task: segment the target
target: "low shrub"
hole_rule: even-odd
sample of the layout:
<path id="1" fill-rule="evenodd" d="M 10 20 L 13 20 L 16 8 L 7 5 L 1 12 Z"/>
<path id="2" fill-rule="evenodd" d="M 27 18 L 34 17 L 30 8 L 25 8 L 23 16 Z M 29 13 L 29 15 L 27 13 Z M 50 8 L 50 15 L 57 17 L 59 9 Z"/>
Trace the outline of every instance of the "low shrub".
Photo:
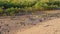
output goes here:
<path id="1" fill-rule="evenodd" d="M 60 1 L 56 0 L 57 1 L 53 0 L 0 0 L 0 15 L 10 15 L 8 16 L 14 15 L 27 14 L 33 14 L 38 12 L 39 11 L 46 10 L 50 9 L 48 10 L 53 9 L 60 7 Z"/>

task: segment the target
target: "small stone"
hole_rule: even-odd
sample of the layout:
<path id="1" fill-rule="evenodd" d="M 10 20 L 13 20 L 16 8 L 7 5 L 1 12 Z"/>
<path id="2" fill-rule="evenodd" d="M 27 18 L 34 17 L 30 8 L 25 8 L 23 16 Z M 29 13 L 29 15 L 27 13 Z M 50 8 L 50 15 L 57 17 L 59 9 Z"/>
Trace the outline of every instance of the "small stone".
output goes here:
<path id="1" fill-rule="evenodd" d="M 8 32 L 10 32 L 9 29 Z"/>
<path id="2" fill-rule="evenodd" d="M 8 26 L 8 24 L 5 25 Z"/>
<path id="3" fill-rule="evenodd" d="M 1 25 L 0 27 L 1 29 Z"/>
<path id="4" fill-rule="evenodd" d="M 0 33 L 1 34 L 1 31 Z"/>
<path id="5" fill-rule="evenodd" d="M 25 23 L 24 22 L 20 22 L 20 24 L 25 26 Z"/>
<path id="6" fill-rule="evenodd" d="M 39 21 L 42 22 L 41 18 Z"/>

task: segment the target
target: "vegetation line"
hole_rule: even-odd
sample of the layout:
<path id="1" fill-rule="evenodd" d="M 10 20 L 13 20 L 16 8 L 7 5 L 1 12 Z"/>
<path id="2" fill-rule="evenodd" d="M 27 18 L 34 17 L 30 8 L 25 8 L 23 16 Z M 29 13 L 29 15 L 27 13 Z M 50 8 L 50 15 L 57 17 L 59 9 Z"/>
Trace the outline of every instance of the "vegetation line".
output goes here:
<path id="1" fill-rule="evenodd" d="M 30 14 L 35 13 L 38 11 L 44 10 L 48 10 L 55 9 L 60 7 L 60 0 L 0 0 L 0 16 L 8 16 L 6 15 L 12 16 L 24 14 L 28 14 L 26 13 Z"/>

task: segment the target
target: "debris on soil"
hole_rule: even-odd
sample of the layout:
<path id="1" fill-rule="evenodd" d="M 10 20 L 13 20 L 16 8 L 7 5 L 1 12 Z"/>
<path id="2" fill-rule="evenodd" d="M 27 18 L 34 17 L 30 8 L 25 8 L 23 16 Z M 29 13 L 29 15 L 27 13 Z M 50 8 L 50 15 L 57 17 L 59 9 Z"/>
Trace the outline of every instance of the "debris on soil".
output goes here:
<path id="1" fill-rule="evenodd" d="M 44 21 L 50 20 L 54 18 L 60 18 L 60 13 L 55 13 L 57 14 L 51 14 L 39 15 L 25 15 L 21 16 L 9 17 L 11 16 L 7 17 L 0 17 L 1 18 L 3 19 L 0 19 L 0 31 L 1 29 L 0 34 L 3 33 L 7 31 L 7 34 L 11 33 L 10 32 L 15 31 L 21 29 L 23 28 L 21 27 L 25 27 L 28 26 L 29 27 L 31 25 L 37 25 L 35 24 L 40 23 Z M 47 25 L 45 27 L 49 26 L 51 25 Z M 43 17 L 42 18 L 42 16 L 43 16 Z M 4 31 L 4 32 L 3 32 L 3 31 Z M 9 32 L 9 33 L 8 33 L 8 32 Z"/>

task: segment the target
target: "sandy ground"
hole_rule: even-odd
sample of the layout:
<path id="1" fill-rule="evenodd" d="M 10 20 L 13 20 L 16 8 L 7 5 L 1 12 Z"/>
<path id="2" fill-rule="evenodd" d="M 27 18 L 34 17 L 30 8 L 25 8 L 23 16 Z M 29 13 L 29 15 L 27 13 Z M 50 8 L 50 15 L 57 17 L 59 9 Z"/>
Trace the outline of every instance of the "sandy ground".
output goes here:
<path id="1" fill-rule="evenodd" d="M 50 20 L 46 22 L 41 23 L 40 25 L 37 25 L 24 31 L 19 32 L 21 31 L 19 29 L 18 32 L 15 34 L 60 34 L 60 18 L 55 18 L 57 19 Z"/>
<path id="2" fill-rule="evenodd" d="M 59 32 L 60 32 L 59 28 L 60 29 L 59 25 L 60 26 L 60 23 L 59 22 L 60 22 L 60 10 L 47 11 L 48 14 L 47 14 L 44 12 L 45 14 L 43 14 L 45 16 L 41 18 L 41 14 L 38 15 L 35 15 L 34 16 L 32 15 L 30 16 L 30 15 L 24 15 L 24 16 L 15 16 L 16 17 L 4 16 L 4 17 L 0 16 L 0 34 L 60 34 Z M 42 20 L 42 23 L 41 23 Z M 51 19 L 53 19 L 51 20 Z M 50 14 L 49 13 L 50 13 Z M 46 15 L 45 14 L 46 14 Z M 49 15 L 48 14 L 49 14 Z M 56 19 L 55 18 L 56 18 Z"/>

